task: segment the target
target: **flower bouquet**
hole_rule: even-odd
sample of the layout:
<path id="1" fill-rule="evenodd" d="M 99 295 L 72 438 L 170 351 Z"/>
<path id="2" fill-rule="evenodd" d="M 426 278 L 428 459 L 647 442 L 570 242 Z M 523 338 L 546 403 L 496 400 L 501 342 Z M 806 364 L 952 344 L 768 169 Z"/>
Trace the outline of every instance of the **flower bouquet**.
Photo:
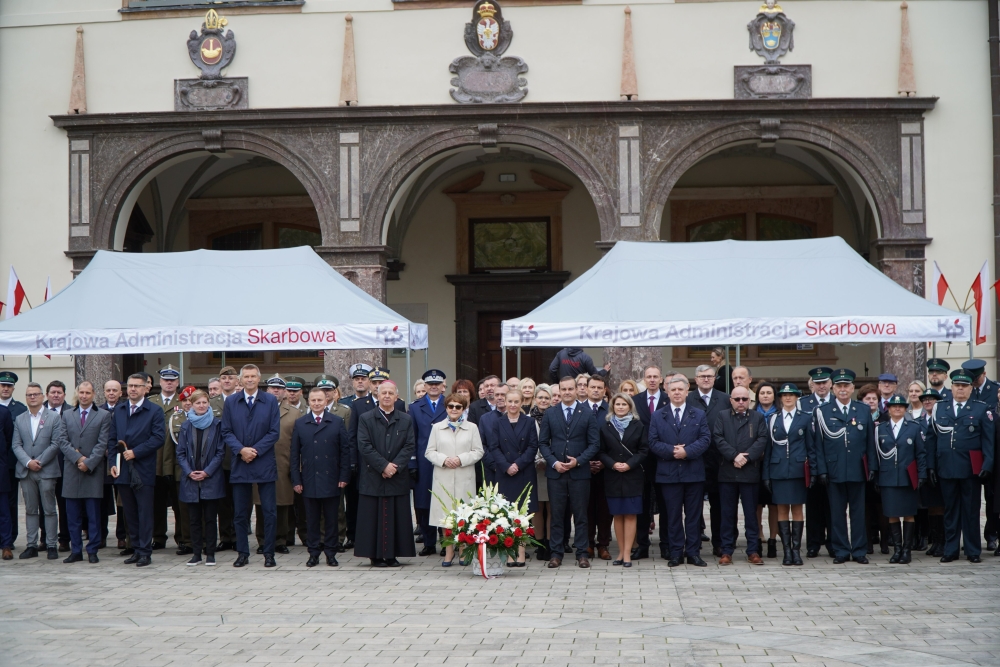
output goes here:
<path id="1" fill-rule="evenodd" d="M 442 501 L 445 511 L 443 546 L 454 546 L 462 561 L 472 560 L 475 574 L 488 578 L 503 574 L 504 564 L 508 558 L 517 559 L 520 547 L 528 548 L 539 544 L 534 538 L 534 529 L 529 525 L 533 515 L 528 512 L 530 485 L 513 503 L 499 493 L 497 484 L 484 484 L 478 495 L 465 500 L 452 498 L 451 509 Z"/>

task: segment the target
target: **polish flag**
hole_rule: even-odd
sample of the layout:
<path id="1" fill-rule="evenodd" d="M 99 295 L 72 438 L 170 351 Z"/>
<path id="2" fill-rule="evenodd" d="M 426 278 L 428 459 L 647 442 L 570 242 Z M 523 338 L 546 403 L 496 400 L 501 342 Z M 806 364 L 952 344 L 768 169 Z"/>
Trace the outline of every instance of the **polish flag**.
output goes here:
<path id="1" fill-rule="evenodd" d="M 933 261 L 933 277 L 931 285 L 936 302 L 939 306 L 943 305 L 949 286 L 941 270 L 936 261 Z"/>
<path id="2" fill-rule="evenodd" d="M 975 344 L 983 344 L 991 332 L 992 314 L 992 299 L 988 294 L 989 284 L 989 270 L 987 261 L 983 265 L 971 288 L 974 295 L 974 303 L 977 314 Z"/>
<path id="3" fill-rule="evenodd" d="M 8 309 L 6 319 L 9 319 L 19 314 L 25 301 L 25 291 L 17 276 L 13 266 L 11 264 L 9 278 L 7 298 Z"/>

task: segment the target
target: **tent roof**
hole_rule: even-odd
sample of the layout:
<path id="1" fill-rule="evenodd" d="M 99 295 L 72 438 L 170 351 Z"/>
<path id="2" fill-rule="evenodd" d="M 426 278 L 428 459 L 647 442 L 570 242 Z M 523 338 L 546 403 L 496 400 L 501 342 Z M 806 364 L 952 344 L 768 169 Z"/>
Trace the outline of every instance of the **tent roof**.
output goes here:
<path id="1" fill-rule="evenodd" d="M 504 323 L 504 344 L 516 346 L 528 338 L 533 345 L 592 346 L 603 342 L 590 343 L 572 328 L 581 326 L 604 327 L 638 324 L 667 327 L 680 324 L 721 325 L 726 322 L 775 323 L 792 321 L 829 320 L 877 321 L 922 322 L 923 328 L 913 337 L 857 335 L 856 342 L 883 340 L 968 340 L 970 316 L 938 306 L 899 285 L 864 259 L 840 237 L 784 241 L 725 241 L 700 243 L 618 242 L 597 264 L 528 315 Z M 847 342 L 848 330 L 839 339 L 818 341 L 803 334 L 774 341 L 769 326 L 767 335 L 706 335 L 693 344 L 775 342 Z M 965 326 L 963 333 L 931 337 L 940 320 Z M 692 340 L 662 342 L 658 345 L 692 345 Z M 559 336 L 545 337 L 546 329 L 561 327 Z M 645 343 L 614 340 L 615 344 L 639 346 Z M 529 325 L 540 337 L 524 336 Z"/>
<path id="2" fill-rule="evenodd" d="M 345 279 L 308 246 L 284 249 L 245 251 L 194 250 L 189 252 L 138 254 L 98 251 L 87 267 L 68 286 L 45 303 L 0 324 L 0 351 L 16 353 L 3 343 L 18 333 L 42 333 L 151 330 L 160 329 L 165 331 L 227 327 L 258 327 L 264 330 L 292 326 L 354 327 L 359 326 L 399 328 L 398 334 L 409 332 L 411 343 L 422 335 L 426 343 L 426 325 L 414 324 Z M 404 347 L 406 343 L 375 345 L 370 342 L 352 347 Z M 342 345 L 312 345 L 310 349 L 346 347 Z M 157 351 L 170 351 L 157 344 Z"/>

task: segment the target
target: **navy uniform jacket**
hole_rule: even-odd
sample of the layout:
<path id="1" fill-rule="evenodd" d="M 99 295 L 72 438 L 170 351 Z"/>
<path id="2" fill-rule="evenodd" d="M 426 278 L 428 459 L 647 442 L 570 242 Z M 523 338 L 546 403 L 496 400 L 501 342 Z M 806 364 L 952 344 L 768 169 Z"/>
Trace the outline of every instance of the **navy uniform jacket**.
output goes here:
<path id="1" fill-rule="evenodd" d="M 799 399 L 798 406 L 800 410 L 811 415 L 819 404 L 819 401 L 816 394 L 809 394 L 809 395 Z M 830 403 L 836 400 L 831 391 L 827 396 L 826 403 Z M 781 409 L 779 406 L 779 412 Z"/>
<path id="2" fill-rule="evenodd" d="M 984 404 L 973 400 L 967 401 L 956 418 L 953 400 L 938 401 L 933 408 L 932 419 L 935 437 L 928 440 L 927 455 L 927 467 L 936 471 L 937 477 L 949 479 L 965 479 L 973 477 L 970 451 L 980 451 L 983 459 L 983 470 L 993 471 L 995 425 L 993 412 Z"/>
<path id="3" fill-rule="evenodd" d="M 14 470 L 14 457 L 12 452 L 13 430 L 13 419 L 10 410 L 6 407 L 0 405 L 0 493 L 9 493 L 13 491 L 10 478 L 9 471 Z"/>
<path id="4" fill-rule="evenodd" d="M 12 398 L 10 402 L 6 407 L 10 412 L 12 419 L 16 419 L 20 414 L 27 411 L 27 406 Z"/>
<path id="5" fill-rule="evenodd" d="M 918 479 L 926 479 L 927 467 L 925 454 L 926 448 L 926 430 L 922 421 L 912 420 L 908 421 L 904 420 L 900 428 L 898 437 L 894 437 L 891 420 L 880 424 L 877 428 L 876 443 L 879 460 L 878 473 L 876 480 L 881 487 L 900 487 L 913 488 L 908 469 L 911 463 L 916 462 Z"/>
<path id="6" fill-rule="evenodd" d="M 869 407 L 861 402 L 851 400 L 847 416 L 843 414 L 838 400 L 834 399 L 813 411 L 813 427 L 817 456 L 817 471 L 819 475 L 828 474 L 830 483 L 867 482 L 864 459 L 866 458 L 868 472 L 875 471 L 879 468 L 875 450 L 875 427 Z"/>
<path id="7" fill-rule="evenodd" d="M 232 453 L 230 483 L 258 483 L 275 482 L 277 478 L 277 468 L 274 447 L 280 437 L 280 418 L 279 405 L 276 397 L 258 388 L 252 409 L 248 408 L 243 390 L 235 392 L 226 399 L 222 419 L 222 436 L 224 444 Z M 251 447 L 257 451 L 257 456 L 249 463 L 244 462 L 239 453 L 243 447 Z"/>
<path id="8" fill-rule="evenodd" d="M 445 397 L 442 393 L 437 402 L 437 410 L 432 412 L 430 398 L 425 396 L 411 404 L 408 411 L 413 420 L 416 439 L 415 463 L 418 474 L 413 493 L 414 499 L 414 507 L 424 509 L 430 509 L 432 500 L 432 495 L 431 491 L 434 471 L 434 465 L 426 459 L 426 450 L 432 425 L 447 418 L 447 411 L 445 407 Z"/>
<path id="9" fill-rule="evenodd" d="M 303 486 L 303 498 L 324 498 L 337 497 L 342 493 L 338 482 L 349 482 L 351 473 L 351 460 L 347 428 L 342 418 L 324 410 L 321 423 L 317 424 L 311 410 L 295 421 L 291 440 L 290 459 L 292 486 Z"/>
<path id="10" fill-rule="evenodd" d="M 711 444 L 711 435 L 705 412 L 688 404 L 683 412 L 679 429 L 674 424 L 673 406 L 669 404 L 656 411 L 651 417 L 648 437 L 650 449 L 658 458 L 655 482 L 660 483 L 688 483 L 705 481 L 705 468 L 703 456 Z M 673 448 L 675 444 L 685 444 L 686 459 L 674 459 Z"/>
<path id="11" fill-rule="evenodd" d="M 768 417 L 768 426 L 770 433 L 763 460 L 762 480 L 775 480 L 804 479 L 806 463 L 808 462 L 811 481 L 818 475 L 816 450 L 811 413 L 796 409 L 787 432 L 784 423 L 784 413 L 783 409 Z"/>
<path id="12" fill-rule="evenodd" d="M 973 388 L 970 399 L 986 404 L 990 411 L 995 414 L 997 410 L 998 402 L 998 390 L 1000 390 L 1000 384 L 987 378 L 984 383 L 980 388 Z"/>
<path id="13" fill-rule="evenodd" d="M 535 458 L 538 450 L 537 432 L 533 418 L 521 414 L 516 424 L 512 425 L 507 415 L 503 414 L 497 419 L 493 420 L 493 434 L 485 456 L 491 458 L 496 471 L 495 479 L 500 491 L 508 500 L 514 502 L 529 484 L 534 488 L 536 484 Z M 520 472 L 512 476 L 506 473 L 510 466 L 516 463 Z"/>
<path id="14" fill-rule="evenodd" d="M 943 386 L 938 392 L 942 398 L 939 400 L 949 400 L 953 398 L 952 390 Z"/>
<path id="15" fill-rule="evenodd" d="M 569 423 L 565 418 L 565 406 L 561 401 L 552 405 L 543 415 L 538 436 L 538 446 L 546 462 L 546 478 L 551 479 L 561 479 L 566 475 L 575 480 L 590 479 L 591 475 L 589 462 L 597 458 L 600 446 L 598 426 L 591 410 L 578 403 L 573 406 L 573 411 Z M 566 462 L 568 457 L 577 458 L 577 466 L 565 473 L 560 473 L 553 467 L 556 462 Z"/>
<path id="16" fill-rule="evenodd" d="M 118 441 L 123 440 L 129 448 L 134 451 L 135 457 L 132 461 L 126 461 L 122 454 L 119 475 L 114 481 L 116 485 L 130 485 L 132 473 L 138 475 L 143 485 L 151 488 L 155 485 L 156 453 L 164 445 L 165 423 L 164 415 L 161 407 L 144 400 L 134 414 L 130 415 L 131 403 L 128 399 L 117 404 L 112 415 L 107 453 L 109 467 L 117 465 Z"/>

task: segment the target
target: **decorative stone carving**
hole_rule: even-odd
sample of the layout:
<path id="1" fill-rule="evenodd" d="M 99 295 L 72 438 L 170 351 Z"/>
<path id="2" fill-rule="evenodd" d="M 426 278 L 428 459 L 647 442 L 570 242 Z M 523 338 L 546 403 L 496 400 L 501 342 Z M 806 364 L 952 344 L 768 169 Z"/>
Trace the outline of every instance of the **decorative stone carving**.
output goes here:
<path id="1" fill-rule="evenodd" d="M 901 14 L 901 40 L 898 79 L 898 95 L 904 97 L 916 97 L 916 88 L 908 16 L 908 6 L 905 1 L 900 4 Z"/>
<path id="2" fill-rule="evenodd" d="M 783 12 L 782 8 L 773 0 L 766 0 L 765 4 L 760 7 L 758 15 L 747 25 L 750 36 L 750 50 L 754 51 L 761 57 L 765 59 L 765 64 L 772 65 L 777 64 L 779 59 L 794 49 L 793 32 L 795 25 Z"/>
<path id="3" fill-rule="evenodd" d="M 345 17 L 345 27 L 344 50 L 342 64 L 341 88 L 339 106 L 358 106 L 357 82 L 353 24 L 353 17 L 349 13 Z"/>
<path id="4" fill-rule="evenodd" d="M 82 26 L 77 26 L 76 31 L 77 35 L 70 100 L 68 114 L 83 114 L 87 113 L 86 91 L 86 85 L 83 36 L 84 30 Z"/>
<path id="5" fill-rule="evenodd" d="M 175 111 L 206 111 L 248 108 L 248 81 L 247 77 L 225 78 L 221 73 L 231 62 L 235 54 L 236 44 L 234 33 L 230 30 L 223 34 L 223 28 L 229 23 L 214 10 L 208 10 L 200 34 L 192 29 L 187 44 L 189 55 L 194 65 L 202 71 L 199 79 L 185 79 L 175 80 Z"/>
<path id="6" fill-rule="evenodd" d="M 459 103 L 507 103 L 521 101 L 527 94 L 527 81 L 519 76 L 528 70 L 527 64 L 519 57 L 502 55 L 510 45 L 513 34 L 509 21 L 504 20 L 499 3 L 494 0 L 478 0 L 473 7 L 473 21 L 465 25 L 465 42 L 473 56 L 463 56 L 455 59 L 449 67 L 449 71 L 456 75 L 451 81 L 450 95 Z"/>
<path id="7" fill-rule="evenodd" d="M 734 99 L 811 99 L 811 65 L 781 65 L 735 66 Z"/>
<path id="8" fill-rule="evenodd" d="M 635 67 L 631 13 L 630 7 L 626 6 L 624 11 L 625 15 L 625 22 L 623 46 L 620 97 L 622 101 L 638 100 L 637 87 L 637 79 Z"/>

